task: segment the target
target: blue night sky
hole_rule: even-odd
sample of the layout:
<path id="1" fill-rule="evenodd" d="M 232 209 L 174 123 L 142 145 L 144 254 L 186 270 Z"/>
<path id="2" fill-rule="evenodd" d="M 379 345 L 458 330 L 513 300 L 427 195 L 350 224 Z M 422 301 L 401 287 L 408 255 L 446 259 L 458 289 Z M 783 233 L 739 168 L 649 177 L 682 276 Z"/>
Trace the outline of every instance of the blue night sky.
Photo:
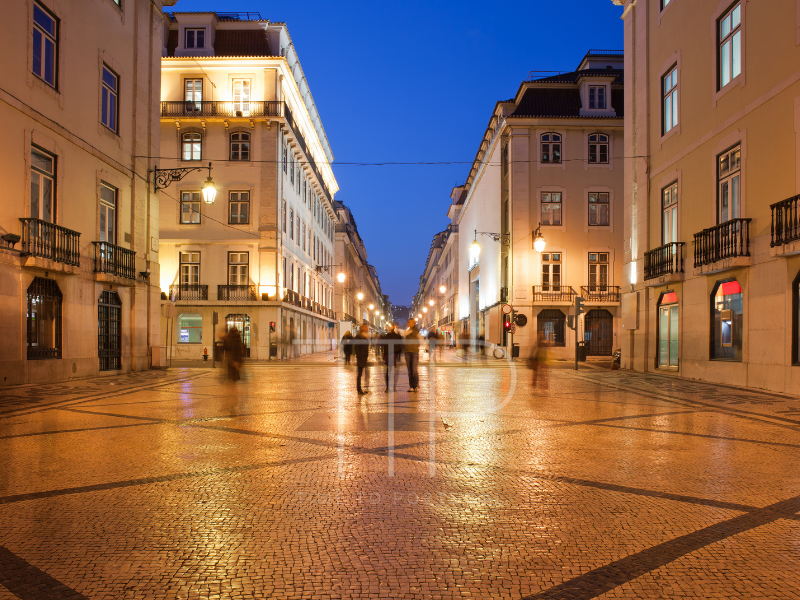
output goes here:
<path id="1" fill-rule="evenodd" d="M 370 263 L 376 266 L 383 290 L 394 304 L 408 305 L 416 291 L 433 234 L 448 226 L 446 212 L 452 187 L 464 181 L 496 101 L 512 98 L 530 70 L 573 71 L 588 48 L 623 49 L 621 9 L 607 0 L 536 0 L 503 6 L 485 2 L 319 2 L 315 1 L 270 3 L 253 0 L 179 0 L 169 11 L 259 11 L 264 19 L 286 22 L 302 64 L 335 157 L 334 170 L 340 189 L 335 198 L 350 206 L 366 246 Z M 435 165 L 357 166 L 339 162 L 452 162 L 461 164 Z"/>

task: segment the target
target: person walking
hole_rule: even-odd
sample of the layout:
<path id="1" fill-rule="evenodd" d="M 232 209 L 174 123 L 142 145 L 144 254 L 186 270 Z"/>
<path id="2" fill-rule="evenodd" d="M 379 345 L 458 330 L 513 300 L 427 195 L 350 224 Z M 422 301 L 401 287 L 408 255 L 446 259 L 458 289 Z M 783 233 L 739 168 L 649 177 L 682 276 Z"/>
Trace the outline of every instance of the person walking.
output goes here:
<path id="1" fill-rule="evenodd" d="M 431 327 L 427 335 L 428 345 L 429 358 L 429 362 L 435 362 L 435 353 L 439 338 L 439 335 L 435 327 Z"/>
<path id="2" fill-rule="evenodd" d="M 240 371 L 243 354 L 243 346 L 238 328 L 234 327 L 230 327 L 225 335 L 223 335 L 223 345 L 225 352 L 225 356 L 227 364 L 228 379 L 235 381 L 240 379 Z"/>
<path id="3" fill-rule="evenodd" d="M 367 324 L 361 324 L 358 334 L 354 337 L 354 352 L 356 357 L 357 371 L 357 391 L 359 395 L 369 393 L 362 388 L 362 374 L 364 375 L 365 383 L 364 387 L 368 387 L 369 377 L 368 365 L 370 342 Z"/>
<path id="4" fill-rule="evenodd" d="M 389 323 L 387 327 L 387 331 L 381 338 L 381 346 L 383 361 L 385 365 L 385 375 L 386 391 L 389 392 L 389 386 L 390 374 L 393 381 L 393 389 L 396 389 L 398 375 L 397 366 L 399 362 L 400 356 L 403 352 L 402 337 L 395 329 L 394 323 Z"/>
<path id="5" fill-rule="evenodd" d="M 415 319 L 412 318 L 408 320 L 408 327 L 405 332 L 404 352 L 408 371 L 409 385 L 409 391 L 417 391 L 419 380 L 418 372 L 419 356 L 421 337 L 419 330 L 417 327 Z"/>
<path id="6" fill-rule="evenodd" d="M 345 365 L 349 365 L 353 349 L 352 342 L 353 337 L 351 332 L 348 329 L 342 337 L 341 343 L 344 359 Z"/>

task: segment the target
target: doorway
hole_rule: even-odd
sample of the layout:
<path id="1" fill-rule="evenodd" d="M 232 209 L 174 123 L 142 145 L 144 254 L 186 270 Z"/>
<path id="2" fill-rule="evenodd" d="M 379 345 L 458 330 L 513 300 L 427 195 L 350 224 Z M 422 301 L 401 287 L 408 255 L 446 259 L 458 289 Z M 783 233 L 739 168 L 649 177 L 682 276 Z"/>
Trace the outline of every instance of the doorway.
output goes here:
<path id="1" fill-rule="evenodd" d="M 659 368 L 677 368 L 679 359 L 678 353 L 679 345 L 679 308 L 677 296 L 674 292 L 666 292 L 660 297 L 658 312 L 658 352 L 657 359 Z"/>
<path id="2" fill-rule="evenodd" d="M 121 302 L 117 292 L 103 291 L 98 301 L 98 347 L 99 371 L 116 370 L 121 370 Z"/>
<path id="3" fill-rule="evenodd" d="M 585 325 L 584 338 L 587 344 L 587 356 L 611 356 L 613 344 L 613 316 L 607 309 L 595 309 L 588 312 L 585 319 Z"/>
<path id="4" fill-rule="evenodd" d="M 251 327 L 249 315 L 243 314 L 230 314 L 226 316 L 226 328 L 236 327 L 239 331 L 244 347 L 245 347 L 244 356 L 250 358 Z"/>

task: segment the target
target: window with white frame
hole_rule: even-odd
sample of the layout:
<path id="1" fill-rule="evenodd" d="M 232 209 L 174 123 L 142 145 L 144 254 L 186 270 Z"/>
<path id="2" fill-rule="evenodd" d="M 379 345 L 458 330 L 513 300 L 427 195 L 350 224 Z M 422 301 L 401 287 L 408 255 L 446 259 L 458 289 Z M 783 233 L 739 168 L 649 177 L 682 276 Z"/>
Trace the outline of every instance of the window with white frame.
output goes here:
<path id="1" fill-rule="evenodd" d="M 678 123 L 678 71 L 677 65 L 670 69 L 662 79 L 663 85 L 663 115 L 662 119 L 663 125 L 663 129 L 662 133 L 665 134 L 674 128 Z"/>
<path id="2" fill-rule="evenodd" d="M 57 81 L 58 53 L 58 34 L 59 21 L 46 9 L 36 1 L 33 6 L 32 62 L 32 73 L 55 89 Z"/>
<path id="3" fill-rule="evenodd" d="M 229 195 L 229 224 L 249 224 L 250 199 L 250 191 L 231 191 Z"/>
<path id="4" fill-rule="evenodd" d="M 608 270 L 609 255 L 607 252 L 601 253 L 594 253 L 590 252 L 588 256 L 589 258 L 589 285 L 590 291 L 606 291 L 608 284 L 608 280 L 609 268 Z"/>
<path id="5" fill-rule="evenodd" d="M 541 218 L 540 220 L 542 225 L 562 225 L 562 192 L 541 192 Z"/>
<path id="6" fill-rule="evenodd" d="M 243 115 L 246 116 L 250 113 L 250 87 L 251 83 L 249 79 L 234 79 L 232 83 L 233 89 L 233 93 L 234 111 Z"/>
<path id="7" fill-rule="evenodd" d="M 590 226 L 608 226 L 610 222 L 609 192 L 590 192 L 588 200 L 588 217 Z"/>
<path id="8" fill-rule="evenodd" d="M 185 28 L 185 48 L 190 49 L 200 49 L 205 48 L 205 29 L 201 28 Z"/>
<path id="9" fill-rule="evenodd" d="M 561 163 L 561 135 L 556 133 L 542 133 L 541 140 L 541 163 Z"/>
<path id="10" fill-rule="evenodd" d="M 101 114 L 101 120 L 102 124 L 112 131 L 117 132 L 118 110 L 118 90 L 119 79 L 117 75 L 109 68 L 104 64 L 102 68 Z"/>
<path id="11" fill-rule="evenodd" d="M 678 184 L 675 182 L 662 190 L 662 244 L 668 244 L 678 241 L 677 231 L 678 223 Z"/>
<path id="12" fill-rule="evenodd" d="M 182 159 L 185 161 L 198 161 L 202 159 L 202 135 L 198 132 L 187 132 L 182 134 Z"/>
<path id="13" fill-rule="evenodd" d="M 302 223 L 301 235 L 302 239 L 301 238 L 302 249 L 305 253 L 306 249 L 306 227 L 305 223 Z"/>
<path id="14" fill-rule="evenodd" d="M 292 208 L 290 209 L 289 224 L 289 238 L 294 241 L 294 209 Z"/>
<path id="15" fill-rule="evenodd" d="M 181 194 L 181 224 L 200 224 L 200 203 L 201 193 L 197 191 L 183 191 Z"/>
<path id="16" fill-rule="evenodd" d="M 741 7 L 738 3 L 719 19 L 719 89 L 723 88 L 741 73 Z"/>
<path id="17" fill-rule="evenodd" d="M 104 182 L 101 182 L 100 191 L 100 205 L 99 209 L 100 235 L 99 241 L 112 244 L 116 244 L 117 240 L 116 229 L 116 218 L 118 190 L 114 187 Z"/>
<path id="18" fill-rule="evenodd" d="M 184 93 L 185 107 L 186 111 L 200 111 L 202 106 L 201 104 L 203 97 L 203 84 L 202 79 L 184 79 Z"/>
<path id="19" fill-rule="evenodd" d="M 283 171 L 285 173 L 287 172 L 288 156 L 288 152 L 287 145 L 284 141 L 282 149 Z"/>
<path id="20" fill-rule="evenodd" d="M 609 139 L 608 135 L 600 133 L 590 134 L 588 138 L 588 159 L 590 164 L 607 164 L 609 161 Z"/>
<path id="21" fill-rule="evenodd" d="M 180 285 L 198 285 L 200 282 L 200 252 L 180 252 Z"/>
<path id="22" fill-rule="evenodd" d="M 281 214 L 282 222 L 282 229 L 285 234 L 287 231 L 287 207 L 286 202 L 284 199 L 282 202 L 282 216 Z"/>
<path id="23" fill-rule="evenodd" d="M 230 160 L 241 161 L 246 161 L 250 160 L 250 141 L 251 137 L 249 133 L 245 132 L 235 132 L 230 134 Z"/>
<path id="24" fill-rule="evenodd" d="M 736 218 L 741 218 L 741 147 L 737 145 L 720 155 L 718 161 L 718 220 L 720 224 Z"/>
<path id="25" fill-rule="evenodd" d="M 294 164 L 294 160 L 292 157 L 292 161 L 289 168 L 290 182 L 293 185 L 295 181 L 295 175 Z"/>
<path id="26" fill-rule="evenodd" d="M 606 86 L 602 85 L 597 86 L 589 86 L 589 109 L 606 109 Z"/>
<path id="27" fill-rule="evenodd" d="M 543 291 L 560 291 L 561 283 L 561 252 L 555 252 L 553 253 L 542 253 L 542 285 Z"/>
<path id="28" fill-rule="evenodd" d="M 31 178 L 30 201 L 30 217 L 43 220 L 51 223 L 55 222 L 55 193 L 56 157 L 37 147 L 31 147 Z"/>
<path id="29" fill-rule="evenodd" d="M 228 285 L 247 285 L 249 281 L 248 277 L 249 263 L 249 252 L 228 252 Z"/>

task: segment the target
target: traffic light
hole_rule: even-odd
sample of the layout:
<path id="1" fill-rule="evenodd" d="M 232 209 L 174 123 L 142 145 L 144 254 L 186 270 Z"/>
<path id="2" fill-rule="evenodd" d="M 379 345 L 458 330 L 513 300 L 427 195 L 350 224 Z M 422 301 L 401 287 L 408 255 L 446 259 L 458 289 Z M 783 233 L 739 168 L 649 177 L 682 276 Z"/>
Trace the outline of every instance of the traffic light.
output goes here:
<path id="1" fill-rule="evenodd" d="M 576 317 L 585 312 L 584 308 L 584 304 L 585 298 L 578 296 L 576 296 L 575 301 L 575 313 Z"/>
<path id="2" fill-rule="evenodd" d="M 503 318 L 504 319 L 503 323 L 503 327 L 505 331 L 509 331 L 511 327 L 511 320 L 510 315 L 504 315 Z"/>
<path id="3" fill-rule="evenodd" d="M 270 322 L 269 325 L 269 329 L 270 333 L 274 333 L 275 331 L 275 322 Z"/>

